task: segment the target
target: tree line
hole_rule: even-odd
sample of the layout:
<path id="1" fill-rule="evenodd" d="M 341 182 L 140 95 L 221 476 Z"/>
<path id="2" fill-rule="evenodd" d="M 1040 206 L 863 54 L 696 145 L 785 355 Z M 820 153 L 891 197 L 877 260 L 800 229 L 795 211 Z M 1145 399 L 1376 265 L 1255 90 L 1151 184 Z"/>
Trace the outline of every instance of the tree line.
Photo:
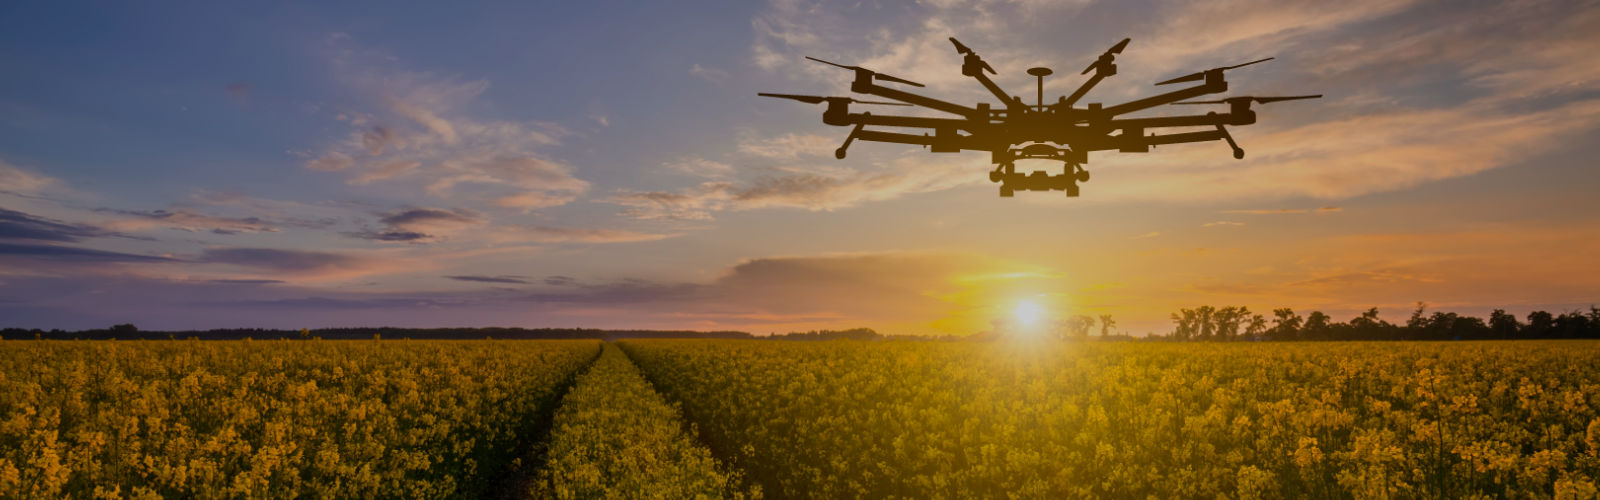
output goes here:
<path id="1" fill-rule="evenodd" d="M 1180 341 L 1221 341 L 1432 340 L 1556 339 L 1600 338 L 1600 309 L 1590 305 L 1587 311 L 1570 311 L 1555 315 L 1546 311 L 1532 311 L 1523 320 L 1501 309 L 1494 309 L 1486 319 L 1443 311 L 1429 312 L 1427 304 L 1419 302 L 1405 323 L 1392 323 L 1379 317 L 1379 309 L 1374 307 L 1345 322 L 1338 322 L 1319 310 L 1302 316 L 1290 308 L 1273 309 L 1271 319 L 1241 306 L 1216 307 L 1202 306 L 1192 309 L 1182 309 L 1170 316 L 1176 327 L 1171 333 L 1153 338 Z"/>

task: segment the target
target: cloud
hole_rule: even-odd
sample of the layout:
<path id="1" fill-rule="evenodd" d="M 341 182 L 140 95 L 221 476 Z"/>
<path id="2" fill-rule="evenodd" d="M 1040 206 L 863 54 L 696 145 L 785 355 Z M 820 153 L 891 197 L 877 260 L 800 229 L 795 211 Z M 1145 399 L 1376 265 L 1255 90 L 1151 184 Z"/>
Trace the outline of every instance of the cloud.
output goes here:
<path id="1" fill-rule="evenodd" d="M 1203 223 L 1202 227 L 1209 227 L 1232 226 L 1243 226 L 1246 224 L 1241 222 L 1227 221 L 1216 221 L 1214 222 Z"/>
<path id="2" fill-rule="evenodd" d="M 1132 239 L 1146 239 L 1158 237 L 1162 233 L 1156 232 L 1149 232 L 1136 236 L 1129 238 Z"/>
<path id="3" fill-rule="evenodd" d="M 790 133 L 779 136 L 763 138 L 753 137 L 746 137 L 739 142 L 737 149 L 740 153 L 761 158 L 790 160 L 813 156 L 831 156 L 842 139 L 814 134 L 800 134 Z"/>
<path id="4" fill-rule="evenodd" d="M 350 237 L 386 242 L 429 243 L 440 241 L 447 235 L 466 227 L 488 223 L 488 219 L 480 213 L 466 209 L 445 209 L 421 207 L 411 207 L 379 215 L 383 227 L 379 229 L 368 229 L 341 233 Z"/>
<path id="5" fill-rule="evenodd" d="M 513 284 L 528 284 L 529 282 L 526 277 L 520 276 L 488 276 L 466 275 L 445 276 L 453 280 L 473 282 Z"/>
<path id="6" fill-rule="evenodd" d="M 1253 137 L 1236 134 L 1253 156 L 1243 161 L 1216 159 L 1217 155 L 1167 154 L 1161 158 L 1116 159 L 1117 167 L 1126 169 L 1116 185 L 1105 186 L 1098 196 L 1120 200 L 1225 200 L 1306 197 L 1338 199 L 1370 193 L 1404 189 L 1426 182 L 1476 173 L 1526 159 L 1527 151 L 1539 151 L 1560 145 L 1564 138 L 1581 136 L 1600 122 L 1600 98 L 1535 112 L 1498 110 L 1483 100 L 1451 109 L 1393 111 L 1318 123 Z M 1188 189 L 1183 186 L 1208 186 L 1204 189 Z"/>
<path id="7" fill-rule="evenodd" d="M 35 195 L 64 185 L 60 180 L 19 167 L 0 160 L 0 193 L 9 193 L 27 195 Z"/>
<path id="8" fill-rule="evenodd" d="M 249 285 L 256 285 L 279 284 L 286 283 L 282 280 L 268 279 L 212 279 L 206 281 L 210 283 L 228 284 Z"/>
<path id="9" fill-rule="evenodd" d="M 405 229 L 420 228 L 437 228 L 441 227 L 450 228 L 466 225 L 475 225 L 484 222 L 483 216 L 475 212 L 463 209 L 451 210 L 428 208 L 410 208 L 383 215 L 380 221 L 392 227 Z"/>
<path id="10" fill-rule="evenodd" d="M 1231 0 L 1219 2 L 1182 3 L 1176 12 L 1164 12 L 1161 18 L 1169 20 L 1152 32 L 1157 34 L 1152 40 L 1140 42 L 1139 50 L 1149 53 L 1165 67 L 1184 57 L 1217 52 L 1225 49 L 1234 54 L 1252 54 L 1284 45 L 1286 41 L 1401 12 L 1415 4 L 1414 0 L 1360 0 L 1331 4 L 1309 0 Z"/>
<path id="11" fill-rule="evenodd" d="M 385 250 L 341 251 L 310 250 L 252 247 L 213 247 L 204 249 L 187 260 L 195 264 L 229 266 L 264 273 L 272 279 L 283 279 L 302 284 L 321 281 L 330 281 L 375 275 L 385 276 L 428 272 L 438 268 L 444 262 L 449 261 L 450 255 L 421 255 Z"/>
<path id="12" fill-rule="evenodd" d="M 1249 209 L 1227 210 L 1220 211 L 1220 213 L 1231 214 L 1262 215 L 1289 214 L 1324 213 L 1340 212 L 1343 208 L 1335 206 L 1325 206 L 1320 208 L 1310 209 Z"/>
<path id="13" fill-rule="evenodd" d="M 163 256 L 144 255 L 67 246 L 54 245 L 0 243 L 0 259 L 10 260 L 12 257 L 25 259 L 82 263 L 147 263 L 180 262 L 176 259 Z"/>
<path id="14" fill-rule="evenodd" d="M 352 184 L 407 183 L 438 199 L 481 202 L 526 211 L 568 204 L 589 189 L 589 183 L 576 177 L 571 166 L 548 157 L 544 150 L 560 144 L 560 138 L 572 132 L 551 122 L 517 122 L 473 117 L 464 112 L 490 85 L 486 80 L 462 81 L 429 74 L 385 68 L 350 49 L 336 50 L 335 60 L 346 83 L 370 97 L 369 110 L 339 114 L 338 118 L 350 127 L 343 141 L 306 160 L 307 169 L 344 173 Z"/>
<path id="15" fill-rule="evenodd" d="M 333 269 L 353 267 L 361 262 L 360 258 L 351 255 L 327 252 L 290 250 L 261 248 L 214 248 L 205 250 L 197 261 L 207 263 L 221 263 L 278 272 L 298 273 L 324 271 Z"/>
<path id="16" fill-rule="evenodd" d="M 561 280 L 559 290 L 544 290 L 516 296 L 510 300 L 572 310 L 627 310 L 639 321 L 713 329 L 720 328 L 806 329 L 826 325 L 830 327 L 859 326 L 867 322 L 901 332 L 908 328 L 930 329 L 929 323 L 945 321 L 964 329 L 1000 296 L 1015 292 L 1010 287 L 1049 275 L 1039 268 L 972 254 L 909 252 L 873 253 L 767 257 L 743 260 L 723 271 L 715 280 L 702 283 L 629 280 L 605 283 L 577 283 Z"/>
<path id="17" fill-rule="evenodd" d="M 655 241 L 675 237 L 677 234 L 666 234 L 646 233 L 622 230 L 595 228 L 581 228 L 539 225 L 510 225 L 498 229 L 497 233 L 501 239 L 511 241 L 524 241 L 544 243 L 622 243 Z"/>
<path id="18" fill-rule="evenodd" d="M 35 216 L 22 212 L 0 208 L 0 239 L 17 239 L 71 243 L 86 238 L 113 236 L 117 234 L 90 225 L 67 223 Z"/>
<path id="19" fill-rule="evenodd" d="M 689 74 L 696 77 L 712 83 L 720 83 L 728 78 L 729 73 L 725 71 L 713 68 L 702 66 L 697 63 L 692 65 L 689 70 Z"/>
<path id="20" fill-rule="evenodd" d="M 281 230 L 277 224 L 258 217 L 223 217 L 200 214 L 186 209 L 145 211 L 98 208 L 95 212 L 135 217 L 135 219 L 127 219 L 110 222 L 107 226 L 124 231 L 138 231 L 156 227 L 164 227 L 191 232 L 209 232 L 214 234 L 229 235 L 244 233 L 277 232 Z"/>
<path id="21" fill-rule="evenodd" d="M 664 163 L 667 168 L 699 177 L 712 178 L 725 178 L 734 172 L 734 168 L 726 163 L 699 158 L 689 158 Z"/>
<path id="22" fill-rule="evenodd" d="M 774 207 L 797 208 L 815 211 L 844 209 L 868 202 L 892 199 L 907 195 L 943 190 L 984 180 L 980 173 L 981 166 L 975 166 L 967 159 L 931 160 L 917 156 L 907 156 L 886 162 L 881 162 L 858 169 L 848 168 L 791 166 L 741 182 L 725 181 L 708 182 L 678 191 L 638 191 L 622 190 L 604 201 L 628 207 L 622 214 L 638 219 L 670 219 L 699 220 L 712 219 L 715 212 L 727 210 L 748 210 Z"/>

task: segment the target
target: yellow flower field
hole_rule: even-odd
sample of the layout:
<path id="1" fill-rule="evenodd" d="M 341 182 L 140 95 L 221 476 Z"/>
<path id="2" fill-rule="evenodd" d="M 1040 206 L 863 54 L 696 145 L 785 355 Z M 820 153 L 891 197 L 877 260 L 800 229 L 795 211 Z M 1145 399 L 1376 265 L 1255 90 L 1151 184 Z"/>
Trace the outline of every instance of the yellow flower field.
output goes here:
<path id="1" fill-rule="evenodd" d="M 555 405 L 556 390 L 599 353 L 597 341 L 401 341 L 278 341 L 200 342 L 196 341 L 0 342 L 0 498 L 109 497 L 264 498 L 427 498 L 473 496 L 483 493 L 505 474 L 530 439 L 532 416 Z"/>
<path id="2" fill-rule="evenodd" d="M 1469 497 L 1594 498 L 1600 469 L 1600 343 L 1585 341 L 1440 343 L 1067 343 L 801 342 L 649 340 L 621 344 L 668 399 L 677 400 L 711 446 L 774 498 L 950 498 L 1173 497 L 1311 498 Z"/>
<path id="3" fill-rule="evenodd" d="M 759 493 L 742 491 L 738 475 L 726 470 L 686 429 L 677 408 L 667 403 L 641 376 L 638 370 L 616 346 L 607 345 L 603 353 L 562 402 L 554 422 L 546 467 L 534 492 L 535 496 L 563 499 L 634 498 L 674 499 L 693 498 L 759 498 Z"/>

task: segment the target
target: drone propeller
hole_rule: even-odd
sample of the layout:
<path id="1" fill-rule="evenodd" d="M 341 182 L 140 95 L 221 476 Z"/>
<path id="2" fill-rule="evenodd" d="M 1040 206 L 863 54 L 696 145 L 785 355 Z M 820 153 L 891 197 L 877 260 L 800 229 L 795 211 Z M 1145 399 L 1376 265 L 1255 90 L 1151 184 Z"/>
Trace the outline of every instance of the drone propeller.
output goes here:
<path id="1" fill-rule="evenodd" d="M 1321 98 L 1321 94 L 1316 95 L 1289 96 L 1281 97 L 1260 97 L 1246 96 L 1234 97 L 1217 100 L 1176 102 L 1171 104 L 1231 104 L 1235 102 L 1247 102 L 1252 101 L 1255 103 L 1262 104 L 1283 101 L 1306 99 Z"/>
<path id="2" fill-rule="evenodd" d="M 1198 72 L 1154 84 L 1161 85 L 1201 80 L 1205 78 L 1205 74 L 1215 71 L 1221 71 L 1234 69 L 1275 59 L 1272 57 L 1267 58 L 1236 65 L 1216 68 L 1206 71 Z"/>
<path id="3" fill-rule="evenodd" d="M 1131 40 L 1131 38 L 1125 38 L 1102 54 L 1095 62 L 1090 64 L 1081 74 L 1087 74 L 1099 66 L 1104 61 L 1110 57 L 1121 53 Z"/>
<path id="4" fill-rule="evenodd" d="M 858 66 L 847 66 L 831 62 L 808 56 L 805 57 L 807 59 L 841 68 L 859 71 L 866 71 L 873 74 L 874 79 L 900 83 L 916 87 L 924 87 L 924 85 L 919 83 L 885 74 L 875 72 Z"/>
<path id="5" fill-rule="evenodd" d="M 843 102 L 861 104 L 904 106 L 910 106 L 910 104 L 875 101 L 865 101 L 847 97 L 829 97 L 771 93 L 757 93 L 761 96 L 794 100 L 811 104 L 817 104 L 834 100 L 843 100 Z"/>
<path id="6" fill-rule="evenodd" d="M 966 55 L 976 55 L 974 51 L 961 43 L 955 37 L 949 37 L 949 39 L 954 45 L 959 54 Z M 986 70 L 991 74 L 998 74 L 987 62 L 982 62 L 980 61 L 982 69 Z"/>

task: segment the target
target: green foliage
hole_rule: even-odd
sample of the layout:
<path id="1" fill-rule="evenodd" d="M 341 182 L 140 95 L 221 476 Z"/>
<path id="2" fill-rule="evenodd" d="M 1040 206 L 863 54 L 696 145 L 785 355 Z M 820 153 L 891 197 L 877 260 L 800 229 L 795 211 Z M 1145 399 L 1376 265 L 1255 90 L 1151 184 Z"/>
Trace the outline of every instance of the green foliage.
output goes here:
<path id="1" fill-rule="evenodd" d="M 209 498 L 426 498 L 479 496 L 503 473 L 532 433 L 530 417 L 553 403 L 556 391 L 598 353 L 598 341 L 477 342 L 473 341 L 367 342 L 190 342 L 7 342 L 0 346 L 0 498 L 124 497 Z"/>
<path id="2" fill-rule="evenodd" d="M 535 488 L 534 496 L 564 499 L 625 498 L 752 498 L 760 495 L 742 492 L 738 475 L 719 466 L 707 448 L 697 443 L 685 428 L 679 410 L 661 397 L 620 350 L 608 344 L 600 357 L 565 398 L 555 417 L 546 465 Z"/>
<path id="3" fill-rule="evenodd" d="M 1590 342 L 1196 344 L 1043 342 L 1030 344 L 687 341 L 624 341 L 623 348 L 670 399 L 677 401 L 707 441 L 771 496 L 811 498 L 899 497 L 922 498 L 1341 498 L 1593 498 L 1600 462 L 1600 345 Z"/>

